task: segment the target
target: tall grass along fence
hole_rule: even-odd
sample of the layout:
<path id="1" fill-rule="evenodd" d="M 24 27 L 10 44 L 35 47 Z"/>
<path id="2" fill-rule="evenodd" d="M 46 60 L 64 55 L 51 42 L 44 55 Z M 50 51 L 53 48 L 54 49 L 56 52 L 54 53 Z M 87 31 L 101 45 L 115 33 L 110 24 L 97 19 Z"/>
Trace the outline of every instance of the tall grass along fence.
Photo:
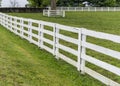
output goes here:
<path id="1" fill-rule="evenodd" d="M 113 58 L 119 60 L 120 60 L 120 52 L 100 46 L 97 45 L 89 42 L 87 41 L 88 37 L 92 37 L 111 41 L 115 43 L 120 43 L 120 36 L 110 34 L 88 30 L 84 28 L 79 28 L 67 26 L 62 25 L 54 23 L 42 21 L 17 17 L 12 16 L 1 13 L 0 14 L 0 24 L 5 27 L 9 30 L 22 38 L 23 38 L 36 45 L 42 49 L 44 49 L 54 55 L 56 59 L 61 59 L 76 67 L 78 71 L 81 71 L 81 73 L 86 73 L 105 84 L 111 86 L 120 86 L 120 83 L 113 80 L 109 77 L 109 78 L 102 74 L 97 72 L 97 70 L 94 70 L 94 69 L 87 66 L 86 65 L 88 62 L 92 64 L 97 66 L 99 71 L 99 68 L 101 68 L 107 71 L 108 72 L 115 74 L 119 79 L 120 77 L 120 68 L 114 65 L 112 65 L 109 63 L 102 61 L 98 59 L 93 56 L 86 54 L 87 49 L 88 49 L 110 56 L 109 58 Z"/>
<path id="2" fill-rule="evenodd" d="M 120 11 L 120 7 L 57 7 L 57 10 L 72 11 Z M 49 7 L 49 9 L 50 9 L 50 8 Z"/>

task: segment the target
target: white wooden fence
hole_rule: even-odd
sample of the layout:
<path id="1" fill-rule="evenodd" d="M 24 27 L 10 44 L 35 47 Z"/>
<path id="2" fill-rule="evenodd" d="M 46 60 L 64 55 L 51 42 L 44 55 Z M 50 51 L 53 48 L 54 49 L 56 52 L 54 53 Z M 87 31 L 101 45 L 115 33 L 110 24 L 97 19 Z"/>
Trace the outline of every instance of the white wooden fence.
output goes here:
<path id="1" fill-rule="evenodd" d="M 72 11 L 120 11 L 120 7 L 57 7 L 57 10 Z M 49 7 L 49 9 L 50 9 L 50 8 Z"/>
<path id="2" fill-rule="evenodd" d="M 106 70 L 107 71 L 111 72 L 117 76 L 120 77 L 120 68 L 116 66 L 110 64 L 106 62 L 101 61 L 97 59 L 96 58 L 86 54 L 86 48 L 89 49 L 96 51 L 101 53 L 112 57 L 118 60 L 120 60 L 120 52 L 113 50 L 100 46 L 94 44 L 86 41 L 87 37 L 88 36 L 112 41 L 116 43 L 120 43 L 120 36 L 110 34 L 88 30 L 84 28 L 79 28 L 66 26 L 54 23 L 36 20 L 17 17 L 12 16 L 1 13 L 0 14 L 0 24 L 7 28 L 7 29 L 23 38 L 36 45 L 42 49 L 44 49 L 49 52 L 55 55 L 56 59 L 62 59 L 72 65 L 76 67 L 78 71 L 81 71 L 81 73 L 86 73 L 98 80 L 102 82 L 107 85 L 112 86 L 120 86 L 120 83 L 114 81 L 109 78 L 108 78 L 86 66 L 86 62 L 88 62 Z M 75 60 L 61 52 L 62 51 L 64 51 L 69 53 L 77 57 L 77 59 Z M 67 45 L 71 44 L 71 43 L 77 46 L 76 50 L 74 47 L 65 45 L 60 42 L 61 40 L 67 42 Z M 76 36 L 74 38 L 73 34 L 74 35 Z M 69 34 L 70 32 L 71 34 Z M 73 35 L 71 35 L 72 33 Z"/>
<path id="3" fill-rule="evenodd" d="M 45 16 L 52 17 L 50 16 L 57 17 L 58 16 L 65 17 L 65 11 L 61 10 L 43 10 L 43 16 Z"/>

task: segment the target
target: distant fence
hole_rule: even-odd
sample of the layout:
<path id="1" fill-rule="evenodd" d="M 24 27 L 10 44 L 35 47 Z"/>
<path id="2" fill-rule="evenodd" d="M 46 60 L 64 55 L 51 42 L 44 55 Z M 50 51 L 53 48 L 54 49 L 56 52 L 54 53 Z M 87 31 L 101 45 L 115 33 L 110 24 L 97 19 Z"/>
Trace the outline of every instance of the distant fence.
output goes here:
<path id="1" fill-rule="evenodd" d="M 58 16 L 65 17 L 65 11 L 59 10 L 43 10 L 43 16 L 53 17 L 51 16 L 56 17 Z"/>
<path id="2" fill-rule="evenodd" d="M 120 7 L 57 7 L 57 10 L 72 11 L 120 11 Z"/>
<path id="3" fill-rule="evenodd" d="M 106 62 L 104 62 L 92 56 L 86 54 L 86 48 L 106 55 L 111 56 L 108 58 L 113 58 L 119 60 L 120 60 L 120 52 L 100 46 L 97 45 L 86 41 L 88 37 L 93 37 L 101 39 L 109 40 L 116 43 L 120 43 L 120 36 L 110 34 L 88 30 L 84 28 L 79 28 L 61 25 L 59 24 L 48 22 L 36 20 L 24 18 L 11 16 L 1 13 L 0 14 L 0 24 L 7 28 L 7 29 L 23 38 L 36 45 L 42 49 L 44 49 L 49 52 L 55 55 L 56 59 L 58 59 L 60 58 L 72 65 L 76 67 L 78 71 L 81 71 L 82 73 L 86 73 L 98 80 L 109 86 L 120 86 L 120 83 L 118 83 L 106 77 L 92 69 L 86 66 L 86 62 L 88 62 L 101 68 L 105 69 L 105 70 L 114 74 L 119 77 L 120 75 L 120 68 L 116 66 L 110 64 Z M 76 59 L 71 58 L 74 56 L 66 56 L 70 54 L 75 55 L 76 57 Z M 67 45 L 63 44 L 63 42 L 66 43 L 67 41 Z M 64 52 L 70 53 L 69 54 L 65 54 Z M 71 46 L 71 44 L 75 46 L 77 47 L 75 47 Z M 113 75 L 112 77 L 114 77 Z"/>
<path id="4" fill-rule="evenodd" d="M 42 13 L 44 9 L 48 9 L 46 8 L 31 8 L 19 7 L 21 8 L 15 7 L 17 8 L 0 8 L 0 12 L 9 13 L 9 12 L 12 13 L 12 12 L 19 13 L 40 13 L 38 12 Z"/>

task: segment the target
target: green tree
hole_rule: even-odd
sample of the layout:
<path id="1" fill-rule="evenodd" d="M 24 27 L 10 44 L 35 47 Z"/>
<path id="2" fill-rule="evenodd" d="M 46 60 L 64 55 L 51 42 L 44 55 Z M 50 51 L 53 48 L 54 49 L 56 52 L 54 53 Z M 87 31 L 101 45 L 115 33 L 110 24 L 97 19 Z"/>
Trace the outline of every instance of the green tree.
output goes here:
<path id="1" fill-rule="evenodd" d="M 104 6 L 108 6 L 111 7 L 116 6 L 116 0 L 107 0 L 104 2 Z"/>
<path id="2" fill-rule="evenodd" d="M 103 7 L 101 6 L 105 7 L 110 6 L 108 7 L 116 6 L 116 0 L 84 0 L 87 1 L 93 5 L 93 6 L 97 6 L 100 7 L 98 6 Z"/>
<path id="3" fill-rule="evenodd" d="M 45 7 L 50 5 L 50 0 L 28 0 L 30 6 L 33 7 Z"/>
<path id="4" fill-rule="evenodd" d="M 31 7 L 41 7 L 42 5 L 43 0 L 28 0 L 29 3 Z"/>
<path id="5" fill-rule="evenodd" d="M 80 2 L 81 4 L 83 0 L 58 0 L 57 2 L 57 6 L 69 6 L 70 7 L 75 6 L 79 6 Z"/>
<path id="6" fill-rule="evenodd" d="M 116 0 L 116 6 L 120 6 L 120 0 Z"/>
<path id="7" fill-rule="evenodd" d="M 45 7 L 50 5 L 50 0 L 43 0 L 42 3 L 42 7 Z"/>

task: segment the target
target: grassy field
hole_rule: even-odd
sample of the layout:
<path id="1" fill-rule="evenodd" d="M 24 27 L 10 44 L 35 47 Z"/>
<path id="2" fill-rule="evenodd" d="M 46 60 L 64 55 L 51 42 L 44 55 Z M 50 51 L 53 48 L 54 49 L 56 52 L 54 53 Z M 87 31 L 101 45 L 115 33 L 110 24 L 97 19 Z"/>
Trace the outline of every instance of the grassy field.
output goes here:
<path id="1" fill-rule="evenodd" d="M 1 48 L 0 53 L 2 52 L 5 54 L 0 54 L 2 56 L 0 56 L 2 60 L 0 60 L 1 68 L 5 69 L 0 73 L 0 77 L 2 80 L 0 83 L 4 85 L 4 84 L 9 86 L 9 84 L 12 86 L 12 85 L 35 86 L 84 86 L 104 86 L 104 85 L 88 76 L 89 75 L 84 76 L 79 74 L 80 73 L 75 70 L 77 69 L 73 67 L 60 60 L 60 61 L 55 60 L 51 54 L 47 53 L 43 50 L 41 51 L 35 46 L 31 44 L 24 40 L 20 40 L 20 38 L 16 36 L 16 37 L 11 33 L 10 33 L 2 28 L 1 27 L 0 36 L 0 40 L 2 44 L 1 43 L 0 50 Z M 42 14 L 38 13 L 20 13 L 22 14 L 16 13 L 10 15 L 12 15 L 29 18 L 59 23 L 61 24 L 73 26 L 78 27 L 83 27 L 94 30 L 99 31 L 115 34 L 120 35 L 120 12 L 67 12 L 66 18 L 57 17 L 55 18 L 51 18 L 43 17 Z M 120 51 L 120 44 L 114 43 L 110 41 L 97 39 L 95 38 L 88 37 L 87 40 L 88 41 L 98 45 L 101 45 L 108 48 L 115 50 Z M 115 59 L 113 59 L 107 56 L 94 51 L 90 50 L 87 49 L 87 54 L 114 65 L 118 67 L 120 67 L 120 61 Z M 120 82 L 120 77 L 108 72 L 89 63 L 87 63 L 87 67 L 88 65 L 89 67 L 118 82 Z M 1 40 L 5 38 L 5 41 Z M 7 46 L 2 46 L 5 45 Z"/>
<path id="2" fill-rule="evenodd" d="M 76 68 L 75 68 L 61 60 L 57 61 L 52 55 L 43 50 L 41 50 L 36 46 L 32 44 L 31 45 L 28 41 L 24 40 L 10 32 L 1 26 L 0 27 L 0 86 L 90 86 L 88 85 L 95 86 L 104 86 L 103 84 L 87 75 L 86 76 L 82 75 L 80 75 L 80 73 L 76 71 Z"/>
<path id="3" fill-rule="evenodd" d="M 20 13 L 14 13 L 14 14 L 12 13 L 11 15 L 19 16 L 21 17 L 30 18 L 34 19 L 47 21 L 59 23 L 65 25 L 73 26 L 78 27 L 83 27 L 85 28 L 94 30 L 99 31 L 110 33 L 116 34 L 120 35 L 120 12 L 66 12 L 66 17 L 64 18 L 60 17 L 52 18 L 44 17 L 43 18 L 42 13 L 24 13 L 18 14 Z"/>

